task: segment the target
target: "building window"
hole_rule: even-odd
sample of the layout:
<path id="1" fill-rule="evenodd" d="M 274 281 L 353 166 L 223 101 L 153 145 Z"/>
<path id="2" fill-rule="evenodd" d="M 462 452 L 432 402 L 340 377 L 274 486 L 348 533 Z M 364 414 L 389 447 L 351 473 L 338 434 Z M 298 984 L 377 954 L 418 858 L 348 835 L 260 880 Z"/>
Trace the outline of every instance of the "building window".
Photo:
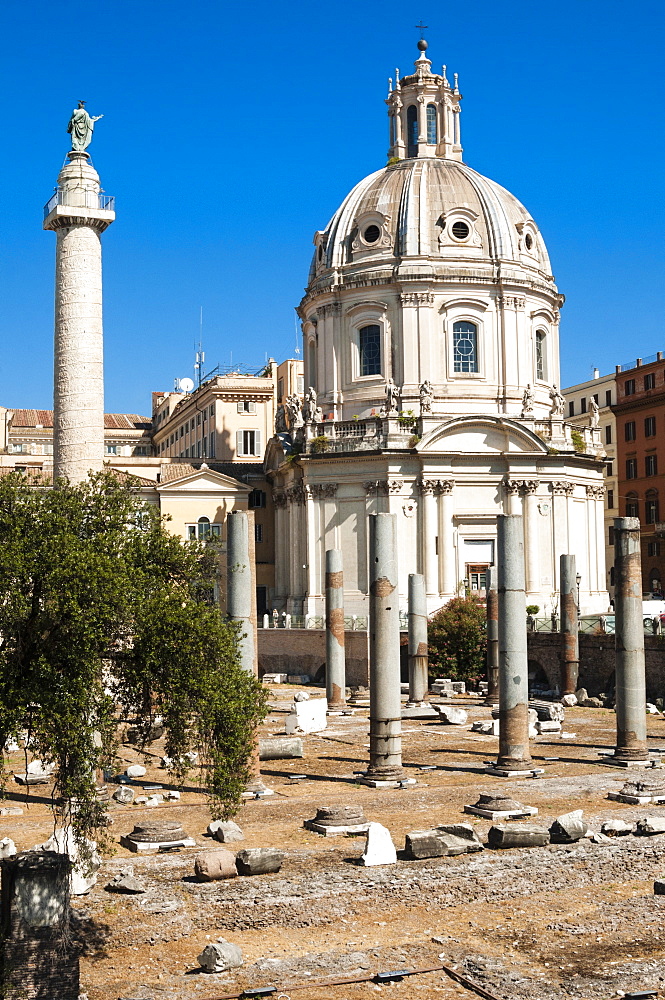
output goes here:
<path id="1" fill-rule="evenodd" d="M 479 369 L 478 362 L 477 339 L 477 326 L 469 321 L 458 321 L 453 324 L 453 347 L 454 373 L 477 373 Z"/>
<path id="2" fill-rule="evenodd" d="M 636 425 L 635 421 L 627 421 L 624 426 L 624 437 L 627 442 L 636 440 Z"/>
<path id="3" fill-rule="evenodd" d="M 610 546 L 614 545 L 614 528 L 613 526 L 609 526 L 608 533 L 608 543 Z"/>
<path id="4" fill-rule="evenodd" d="M 241 413 L 256 414 L 256 401 L 242 400 L 237 403 L 237 412 Z"/>
<path id="5" fill-rule="evenodd" d="M 587 409 L 587 404 L 586 397 L 582 397 L 580 401 L 581 409 L 581 413 L 585 413 Z"/>
<path id="6" fill-rule="evenodd" d="M 221 536 L 221 525 L 211 523 L 208 517 L 202 516 L 196 524 L 187 524 L 186 527 L 188 540 L 196 540 L 205 541 L 211 538 Z"/>
<path id="7" fill-rule="evenodd" d="M 105 444 L 104 450 L 106 455 L 118 455 L 118 446 L 115 444 Z"/>
<path id="8" fill-rule="evenodd" d="M 644 423 L 645 437 L 651 437 L 655 436 L 656 432 L 656 420 L 655 416 L 650 416 L 645 418 Z"/>
<path id="9" fill-rule="evenodd" d="M 644 391 L 650 390 L 655 388 L 655 373 L 649 373 L 644 376 Z"/>
<path id="10" fill-rule="evenodd" d="M 637 496 L 634 494 L 629 494 L 626 500 L 626 517 L 639 517 L 639 504 Z"/>
<path id="11" fill-rule="evenodd" d="M 373 324 L 360 328 L 358 336 L 359 350 L 359 365 L 361 377 L 377 375 L 381 374 L 380 328 L 378 324 Z"/>
<path id="12" fill-rule="evenodd" d="M 635 379 L 627 379 L 624 385 L 624 395 L 631 395 L 635 393 Z"/>
<path id="13" fill-rule="evenodd" d="M 261 617 L 265 614 L 268 609 L 267 596 L 267 586 L 257 586 L 256 589 L 257 615 Z"/>
<path id="14" fill-rule="evenodd" d="M 626 460 L 626 479 L 632 479 L 637 478 L 637 458 L 631 458 Z"/>
<path id="15" fill-rule="evenodd" d="M 546 380 L 547 376 L 546 357 L 546 333 L 542 330 L 538 330 L 535 337 L 536 355 L 536 378 L 539 380 Z"/>
<path id="16" fill-rule="evenodd" d="M 605 473 L 607 477 L 611 477 L 613 474 L 613 463 L 610 459 L 610 461 L 606 461 L 605 466 Z"/>
<path id="17" fill-rule="evenodd" d="M 645 456 L 645 476 L 652 476 L 657 475 L 657 454 L 650 454 Z"/>
<path id="18" fill-rule="evenodd" d="M 416 105 L 410 105 L 407 109 L 407 157 L 409 158 L 417 156 L 418 150 L 418 115 Z"/>
<path id="19" fill-rule="evenodd" d="M 653 498 L 647 498 L 645 502 L 645 519 L 647 524 L 655 524 L 659 518 L 659 503 L 658 499 L 651 497 Z"/>
<path id="20" fill-rule="evenodd" d="M 614 490 L 607 490 L 607 509 L 609 510 L 614 509 Z"/>
<path id="21" fill-rule="evenodd" d="M 304 388 L 305 390 L 304 381 L 304 375 L 297 375 L 297 391 L 299 395 L 304 395 Z"/>
<path id="22" fill-rule="evenodd" d="M 574 400 L 570 400 L 572 401 L 569 401 L 569 417 L 571 417 L 575 415 L 575 404 Z"/>
<path id="23" fill-rule="evenodd" d="M 248 502 L 249 509 L 266 508 L 266 499 L 267 497 L 266 492 L 258 489 L 253 489 L 249 495 Z"/>
<path id="24" fill-rule="evenodd" d="M 660 555 L 660 542 L 648 542 L 647 547 L 647 552 L 648 556 L 652 557 Z"/>
<path id="25" fill-rule="evenodd" d="M 609 578 L 610 586 L 614 586 L 615 582 L 615 570 L 613 565 L 610 569 L 609 574 Z"/>
<path id="26" fill-rule="evenodd" d="M 605 428 L 605 443 L 608 444 L 612 443 L 612 426 L 608 424 Z"/>
<path id="27" fill-rule="evenodd" d="M 605 405 L 607 406 L 611 406 L 612 404 L 612 395 L 611 390 L 607 390 L 605 394 Z"/>
<path id="28" fill-rule="evenodd" d="M 255 538 L 255 542 L 259 543 L 263 543 L 263 524 L 255 524 L 254 529 Z"/>
<path id="29" fill-rule="evenodd" d="M 427 144 L 436 144 L 437 140 L 437 115 L 436 106 L 433 104 L 428 104 L 426 109 L 427 125 Z"/>
<path id="30" fill-rule="evenodd" d="M 149 451 L 147 446 L 135 446 L 133 453 L 135 455 L 139 455 L 143 456 L 148 455 Z"/>
<path id="31" fill-rule="evenodd" d="M 236 448 L 238 456 L 244 457 L 251 456 L 260 456 L 261 452 L 261 433 L 257 430 L 237 430 Z"/>
<path id="32" fill-rule="evenodd" d="M 214 404 L 211 404 L 209 408 L 209 414 L 211 418 L 214 416 Z"/>

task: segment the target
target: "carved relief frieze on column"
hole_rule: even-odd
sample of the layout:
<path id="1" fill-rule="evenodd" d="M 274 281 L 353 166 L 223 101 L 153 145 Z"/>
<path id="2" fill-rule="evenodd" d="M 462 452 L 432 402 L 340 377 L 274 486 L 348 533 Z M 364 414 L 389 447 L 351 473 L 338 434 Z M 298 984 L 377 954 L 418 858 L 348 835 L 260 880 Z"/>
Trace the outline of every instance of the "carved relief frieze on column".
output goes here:
<path id="1" fill-rule="evenodd" d="M 568 497 L 572 496 L 574 489 L 574 484 L 566 481 L 551 482 L 551 490 L 554 495 L 564 495 Z"/>
<path id="2" fill-rule="evenodd" d="M 367 496 L 376 496 L 378 492 L 378 483 L 375 481 L 368 481 L 363 483 L 363 487 Z"/>
<path id="3" fill-rule="evenodd" d="M 407 306 L 424 305 L 431 305 L 434 301 L 434 296 L 432 292 L 426 291 L 421 292 L 404 292 L 400 294 L 400 303 Z"/>
<path id="4" fill-rule="evenodd" d="M 287 498 L 284 491 L 280 491 L 273 492 L 272 501 L 273 499 L 273 506 L 277 509 L 284 509 L 287 505 Z"/>
<path id="5" fill-rule="evenodd" d="M 437 480 L 435 484 L 435 493 L 438 495 L 442 495 L 447 496 L 452 494 L 455 485 L 453 480 Z"/>
<path id="6" fill-rule="evenodd" d="M 403 485 L 403 480 L 389 479 L 376 482 L 377 491 L 381 495 L 387 496 L 392 494 L 399 493 Z"/>
<path id="7" fill-rule="evenodd" d="M 334 483 L 335 484 L 307 484 L 304 488 L 307 499 L 329 499 L 336 496 L 337 488 L 338 484 Z"/>
<path id="8" fill-rule="evenodd" d="M 606 491 L 604 485 L 586 485 L 586 497 L 599 501 L 604 501 Z"/>
<path id="9" fill-rule="evenodd" d="M 521 482 L 521 487 L 525 495 L 531 495 L 537 492 L 540 485 L 540 482 L 536 480 L 525 480 Z"/>
<path id="10" fill-rule="evenodd" d="M 505 479 L 503 482 L 503 487 L 505 491 L 509 496 L 513 496 L 518 495 L 523 481 L 519 480 Z"/>
<path id="11" fill-rule="evenodd" d="M 418 491 L 420 495 L 434 494 L 437 484 L 437 480 L 419 480 L 417 484 Z"/>

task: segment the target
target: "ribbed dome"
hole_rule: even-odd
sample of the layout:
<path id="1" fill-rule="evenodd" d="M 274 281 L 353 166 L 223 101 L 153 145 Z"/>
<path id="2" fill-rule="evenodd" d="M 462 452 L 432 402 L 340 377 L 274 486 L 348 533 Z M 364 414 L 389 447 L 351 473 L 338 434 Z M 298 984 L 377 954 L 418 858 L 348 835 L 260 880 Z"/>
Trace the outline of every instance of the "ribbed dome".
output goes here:
<path id="1" fill-rule="evenodd" d="M 524 206 L 508 191 L 461 162 L 451 159 L 430 157 L 407 159 L 369 175 L 353 188 L 322 234 L 318 236 L 311 278 L 325 268 L 338 268 L 361 260 L 375 263 L 388 259 L 421 257 L 451 261 L 509 261 L 534 270 L 551 280 L 551 270 L 547 249 L 534 221 Z M 452 227 L 456 220 L 467 224 L 470 231 L 466 240 L 456 239 Z M 361 236 L 373 222 L 382 236 L 372 244 Z"/>

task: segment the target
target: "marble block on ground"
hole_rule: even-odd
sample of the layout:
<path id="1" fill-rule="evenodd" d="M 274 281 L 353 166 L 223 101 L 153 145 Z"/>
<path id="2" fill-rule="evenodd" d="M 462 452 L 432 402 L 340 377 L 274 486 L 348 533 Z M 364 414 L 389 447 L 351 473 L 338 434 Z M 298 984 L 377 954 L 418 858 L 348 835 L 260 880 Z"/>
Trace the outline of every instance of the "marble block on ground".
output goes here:
<path id="1" fill-rule="evenodd" d="M 546 846 L 550 840 L 549 831 L 530 825 L 513 825 L 509 826 L 497 824 L 491 827 L 488 834 L 488 845 L 492 848 L 516 848 Z"/>
<path id="2" fill-rule="evenodd" d="M 317 698 L 299 702 L 294 702 L 291 711 L 286 720 L 285 727 L 288 736 L 296 732 L 301 732 L 306 734 L 320 732 L 327 728 L 327 715 L 328 703 L 326 698 Z"/>
<path id="3" fill-rule="evenodd" d="M 207 944 L 197 959 L 202 970 L 207 973 L 219 973 L 243 966 L 242 950 L 239 946 L 221 939 L 219 942 Z"/>
<path id="4" fill-rule="evenodd" d="M 368 827 L 365 848 L 360 860 L 360 864 L 366 867 L 396 864 L 397 858 L 395 847 L 388 829 L 377 823 L 371 822 Z"/>

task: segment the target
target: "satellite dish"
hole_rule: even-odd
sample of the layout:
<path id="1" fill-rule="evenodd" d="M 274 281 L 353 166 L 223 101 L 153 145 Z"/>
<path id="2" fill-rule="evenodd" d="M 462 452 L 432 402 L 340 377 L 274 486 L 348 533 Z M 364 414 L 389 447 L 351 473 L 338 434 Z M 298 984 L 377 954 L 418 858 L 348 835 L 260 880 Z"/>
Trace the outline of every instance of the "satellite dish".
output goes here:
<path id="1" fill-rule="evenodd" d="M 180 390 L 185 393 L 188 393 L 192 391 L 194 387 L 194 383 L 192 379 L 188 377 L 180 379 L 179 384 Z"/>

